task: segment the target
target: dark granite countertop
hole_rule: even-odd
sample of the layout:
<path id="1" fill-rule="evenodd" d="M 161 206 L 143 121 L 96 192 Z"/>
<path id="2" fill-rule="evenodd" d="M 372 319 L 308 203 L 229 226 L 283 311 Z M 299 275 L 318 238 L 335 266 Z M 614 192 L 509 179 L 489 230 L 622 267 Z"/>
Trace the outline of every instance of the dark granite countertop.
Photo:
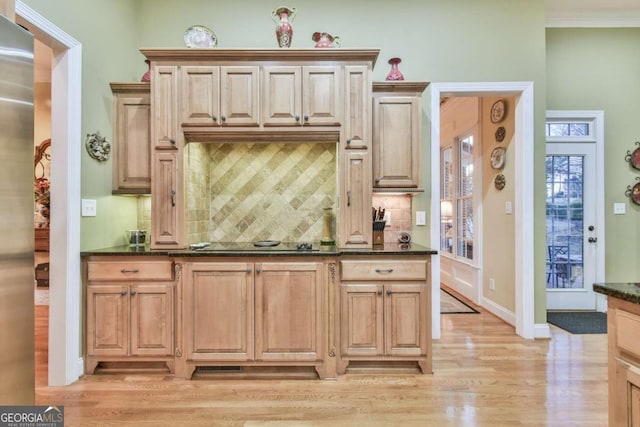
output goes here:
<path id="1" fill-rule="evenodd" d="M 640 304 L 640 283 L 594 283 L 593 287 L 594 291 L 611 297 L 623 300 L 636 304 Z"/>
<path id="2" fill-rule="evenodd" d="M 372 248 L 350 249 L 341 249 L 334 246 L 313 245 L 313 250 L 296 250 L 294 245 L 292 249 L 291 244 L 286 244 L 281 247 L 254 247 L 250 244 L 226 243 L 216 243 L 202 249 L 151 249 L 147 247 L 137 247 L 121 246 L 83 251 L 80 256 L 160 256 L 183 257 L 208 257 L 219 256 L 223 257 L 240 256 L 328 256 L 351 255 L 436 255 L 437 251 L 414 243 L 408 244 L 392 243 L 394 244 L 377 245 Z"/>

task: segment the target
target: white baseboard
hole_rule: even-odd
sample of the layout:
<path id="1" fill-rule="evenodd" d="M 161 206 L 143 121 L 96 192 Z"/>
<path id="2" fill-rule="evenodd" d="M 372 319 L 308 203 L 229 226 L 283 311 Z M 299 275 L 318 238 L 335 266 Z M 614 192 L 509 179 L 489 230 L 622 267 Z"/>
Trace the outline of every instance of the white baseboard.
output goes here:
<path id="1" fill-rule="evenodd" d="M 509 310 L 489 299 L 485 297 L 482 298 L 481 306 L 507 323 L 515 327 L 516 320 L 515 313 Z"/>
<path id="2" fill-rule="evenodd" d="M 547 339 L 551 338 L 550 329 L 548 324 L 546 323 L 542 323 L 544 324 L 534 324 L 534 339 Z"/>

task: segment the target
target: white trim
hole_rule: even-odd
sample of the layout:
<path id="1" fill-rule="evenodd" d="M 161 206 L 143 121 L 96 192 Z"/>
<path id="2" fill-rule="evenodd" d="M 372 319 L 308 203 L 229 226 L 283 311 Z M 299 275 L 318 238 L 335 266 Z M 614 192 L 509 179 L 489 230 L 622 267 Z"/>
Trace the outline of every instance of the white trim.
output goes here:
<path id="1" fill-rule="evenodd" d="M 77 359 L 81 353 L 81 308 L 80 303 L 82 293 L 80 259 L 80 214 L 81 115 L 82 48 L 81 44 L 21 1 L 15 0 L 16 19 L 26 22 L 36 37 L 52 47 L 54 58 L 52 62 L 52 107 L 51 116 L 52 162 L 51 166 L 52 198 L 51 241 L 55 245 L 50 253 L 50 289 L 48 382 L 50 386 L 67 385 L 77 380 L 83 373 L 83 361 Z"/>
<path id="2" fill-rule="evenodd" d="M 483 82 L 479 83 L 434 83 L 430 84 L 431 108 L 431 244 L 435 249 L 439 247 L 440 235 L 439 218 L 440 180 L 439 176 L 440 124 L 440 96 L 472 96 L 511 95 L 516 96 L 515 121 L 515 195 L 515 250 L 516 260 L 515 271 L 516 301 L 515 322 L 517 334 L 527 339 L 534 339 L 534 302 L 535 298 L 534 285 L 534 201 L 533 192 L 529 190 L 534 187 L 534 82 Z M 433 337 L 440 336 L 439 306 L 433 306 Z M 432 266 L 432 283 L 439 284 L 440 278 L 439 257 L 435 257 Z M 433 300 L 435 305 L 438 286 L 433 286 Z"/>
<path id="3" fill-rule="evenodd" d="M 605 201 L 605 167 L 604 163 L 605 153 L 604 120 L 604 110 L 546 110 L 546 120 L 564 120 L 591 121 L 593 124 L 589 137 L 583 140 L 595 142 L 596 150 L 595 154 L 596 174 L 600 179 L 596 181 L 595 208 L 596 209 L 595 218 L 596 235 L 598 248 L 598 254 L 596 257 L 596 263 L 595 282 L 605 282 L 605 258 L 604 253 L 605 243 L 605 216 L 606 212 Z M 600 294 L 596 294 L 596 311 L 607 311 L 606 297 Z"/>
<path id="4" fill-rule="evenodd" d="M 483 297 L 481 306 L 485 308 L 490 312 L 510 325 L 514 325 L 516 322 L 516 314 L 511 311 L 506 309 L 502 306 L 490 299 Z"/>
<path id="5" fill-rule="evenodd" d="M 542 324 L 535 324 L 534 327 L 534 338 L 537 339 L 546 339 L 551 338 L 551 334 L 549 326 L 546 322 Z"/>
<path id="6" fill-rule="evenodd" d="M 629 15 L 623 16 L 600 17 L 596 16 L 585 16 L 581 17 L 556 15 L 558 16 L 547 16 L 545 28 L 631 28 L 640 27 L 640 12 L 634 12 Z"/>

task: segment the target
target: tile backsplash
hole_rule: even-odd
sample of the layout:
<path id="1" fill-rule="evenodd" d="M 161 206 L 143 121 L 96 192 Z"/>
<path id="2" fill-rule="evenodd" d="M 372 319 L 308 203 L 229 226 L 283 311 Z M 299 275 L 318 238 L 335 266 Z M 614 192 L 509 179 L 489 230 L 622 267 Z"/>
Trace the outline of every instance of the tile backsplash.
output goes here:
<path id="1" fill-rule="evenodd" d="M 185 148 L 185 167 L 187 179 L 187 233 L 189 243 L 204 241 L 249 242 L 258 240 L 305 241 L 319 241 L 322 237 L 322 222 L 323 208 L 331 207 L 336 215 L 337 186 L 336 143 L 243 143 L 209 144 L 189 143 Z"/>
<path id="2" fill-rule="evenodd" d="M 391 243 L 398 242 L 398 236 L 400 232 L 410 232 L 412 228 L 412 196 L 408 195 L 392 195 L 374 194 L 372 198 L 372 205 L 376 208 L 380 207 L 385 209 L 390 215 L 391 219 L 390 224 L 385 225 L 384 236 L 385 243 Z"/>

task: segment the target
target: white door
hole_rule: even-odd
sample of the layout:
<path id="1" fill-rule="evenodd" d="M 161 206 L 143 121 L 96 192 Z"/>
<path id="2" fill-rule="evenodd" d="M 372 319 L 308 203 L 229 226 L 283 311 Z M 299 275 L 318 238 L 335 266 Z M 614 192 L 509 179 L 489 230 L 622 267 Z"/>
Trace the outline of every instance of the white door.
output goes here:
<path id="1" fill-rule="evenodd" d="M 546 167 L 546 264 L 547 310 L 594 310 L 598 309 L 597 297 L 593 290 L 593 283 L 597 281 L 598 271 L 598 248 L 602 246 L 597 237 L 602 236 L 599 218 L 598 181 L 603 179 L 597 163 L 597 151 L 598 145 L 594 133 L 595 123 L 587 120 L 581 121 L 556 120 L 547 122 Z"/>

